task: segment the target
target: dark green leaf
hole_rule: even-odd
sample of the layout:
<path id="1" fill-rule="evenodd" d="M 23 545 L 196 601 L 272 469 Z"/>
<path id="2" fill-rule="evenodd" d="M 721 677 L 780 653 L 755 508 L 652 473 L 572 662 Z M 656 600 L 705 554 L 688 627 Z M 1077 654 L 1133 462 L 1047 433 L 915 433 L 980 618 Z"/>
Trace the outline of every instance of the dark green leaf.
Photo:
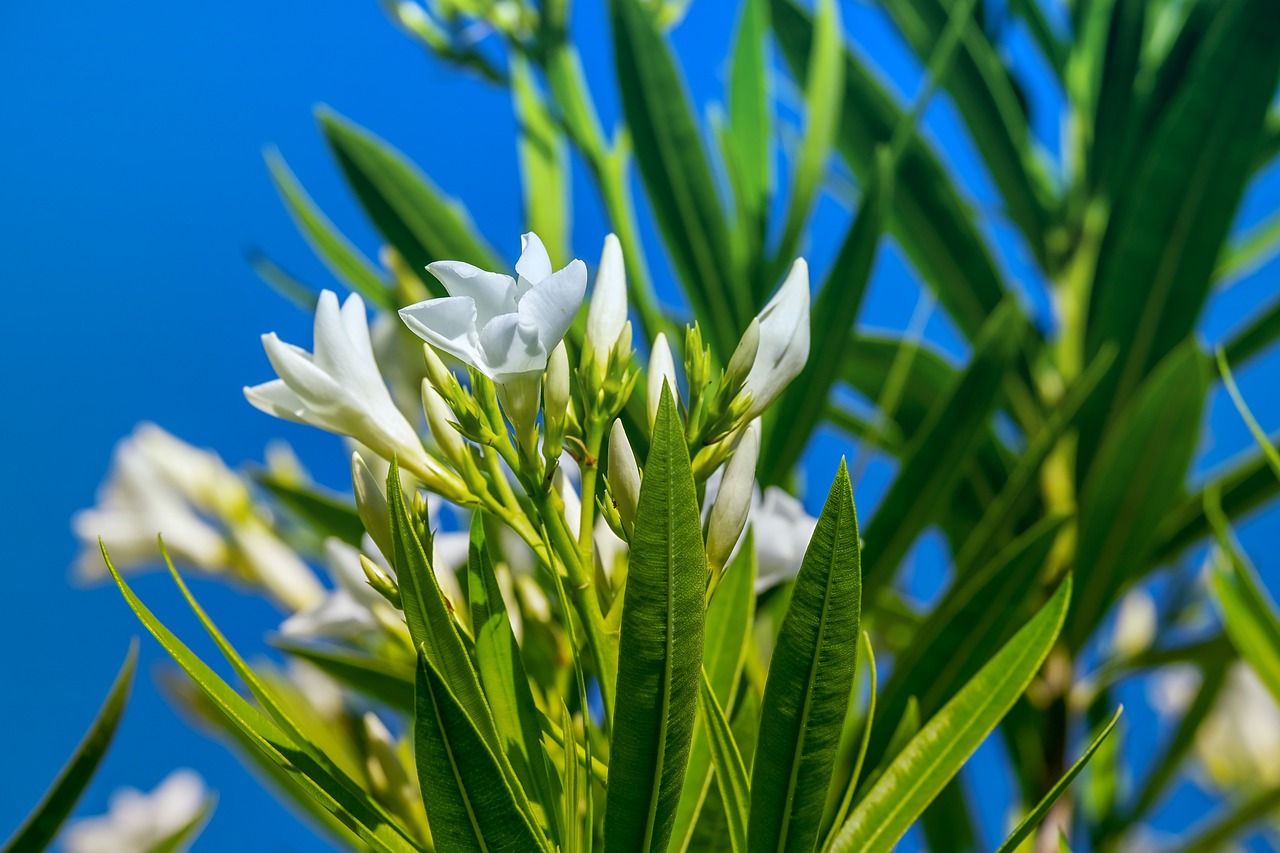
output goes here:
<path id="1" fill-rule="evenodd" d="M 752 797 L 749 828 L 750 851 L 812 850 L 817 839 L 843 721 L 847 712 L 856 665 L 862 592 L 858 527 L 847 469 L 842 461 L 795 581 L 789 605 L 770 661 L 751 783 Z"/>
<path id="2" fill-rule="evenodd" d="M 1265 350 L 1280 337 L 1280 299 L 1274 299 L 1264 308 L 1251 317 L 1243 327 L 1233 333 L 1223 346 L 1227 361 L 1233 368 L 1237 368 Z"/>
<path id="3" fill-rule="evenodd" d="M 684 781 L 697 711 L 697 693 L 702 663 L 707 571 L 695 485 L 683 430 L 670 390 L 664 387 L 639 498 L 621 625 L 617 695 L 627 699 L 616 708 L 610 751 L 610 778 L 605 811 L 605 843 L 610 851 L 663 851 L 667 847 Z"/>
<path id="4" fill-rule="evenodd" d="M 311 646 L 283 636 L 275 636 L 270 639 L 272 645 L 319 668 L 335 679 L 394 709 L 405 711 L 413 711 L 413 670 L 407 666 L 399 666 L 383 658 L 339 648 Z"/>
<path id="5" fill-rule="evenodd" d="M 137 639 L 130 644 L 126 658 L 92 724 L 51 786 L 2 849 L 6 853 L 43 850 L 50 844 L 69 815 L 93 776 L 112 741 L 126 704 L 132 683 L 137 659 Z"/>
<path id="6" fill-rule="evenodd" d="M 315 488 L 286 481 L 266 472 L 255 475 L 255 481 L 280 502 L 283 507 L 313 528 L 322 537 L 334 536 L 356 547 L 360 546 L 366 531 L 353 503 L 340 496 Z"/>

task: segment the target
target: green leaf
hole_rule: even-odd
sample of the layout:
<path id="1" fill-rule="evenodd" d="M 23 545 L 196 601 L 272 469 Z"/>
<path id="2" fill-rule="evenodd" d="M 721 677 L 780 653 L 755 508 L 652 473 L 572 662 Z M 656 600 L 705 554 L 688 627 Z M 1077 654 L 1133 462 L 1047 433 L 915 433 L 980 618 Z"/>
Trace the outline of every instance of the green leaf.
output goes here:
<path id="1" fill-rule="evenodd" d="M 277 149 L 271 148 L 265 153 L 267 165 L 276 188 L 295 223 L 317 255 L 336 276 L 375 305 L 392 313 L 400 307 L 391 290 L 373 266 L 333 225 L 301 186 Z"/>
<path id="2" fill-rule="evenodd" d="M 852 807 L 854 794 L 860 783 L 876 715 L 877 693 L 877 673 L 874 652 L 868 631 L 863 630 L 861 637 L 867 660 L 868 670 L 868 705 L 864 717 L 857 755 L 847 781 L 844 785 L 844 791 L 831 822 L 828 837 L 846 821 Z"/>
<path id="3" fill-rule="evenodd" d="M 255 475 L 254 480 L 269 492 L 288 511 L 313 528 L 323 537 L 333 536 L 356 547 L 360 546 L 365 530 L 354 503 L 338 495 L 317 488 L 285 481 L 269 473 L 264 472 Z"/>
<path id="4" fill-rule="evenodd" d="M 741 672 L 750 642 L 756 602 L 755 590 L 756 566 L 753 532 L 748 528 L 735 556 L 715 590 L 707 609 L 704 637 L 703 668 L 717 701 L 730 715 L 734 712 Z M 677 851 L 688 850 L 712 784 L 712 764 L 711 745 L 700 717 L 696 724 L 685 781 L 673 823 L 671 849 Z"/>
<path id="5" fill-rule="evenodd" d="M 1219 347 L 1216 353 L 1216 361 L 1221 378 L 1237 411 L 1245 422 L 1252 436 L 1264 455 L 1276 476 L 1280 480 L 1280 453 L 1270 440 L 1254 416 L 1239 390 L 1227 360 L 1224 350 Z"/>
<path id="6" fill-rule="evenodd" d="M 1252 667 L 1274 696 L 1280 697 L 1280 620 L 1275 603 L 1266 592 L 1252 567 L 1243 558 L 1221 513 L 1211 509 L 1210 518 L 1216 529 L 1220 557 L 1214 563 L 1209 578 L 1209 585 L 1220 610 L 1226 632 L 1239 653 Z"/>
<path id="7" fill-rule="evenodd" d="M 1273 48 L 1280 38 L 1280 21 L 1270 0 L 1239 0 L 1215 5 L 1206 30 L 1187 56 L 1168 59 L 1186 68 L 1142 144 L 1142 151 L 1123 194 L 1114 204 L 1099 251 L 1086 332 L 1086 357 L 1092 358 L 1108 340 L 1120 346 L 1119 371 L 1105 379 L 1091 401 L 1080 434 L 1081 473 L 1099 448 L 1115 405 L 1131 398 L 1145 377 L 1193 332 L 1212 283 L 1213 271 L 1248 178 L 1266 115 L 1280 76 L 1280 53 Z"/>
<path id="8" fill-rule="evenodd" d="M 817 840 L 843 722 L 848 709 L 856 665 L 862 593 L 858 526 L 847 468 L 842 461 L 798 573 L 769 666 L 751 782 L 749 849 L 753 851 L 812 850 Z"/>
<path id="9" fill-rule="evenodd" d="M 871 274 L 892 196 L 892 169 L 885 161 L 861 202 L 858 213 L 846 235 L 830 271 L 817 296 L 811 323 L 811 352 L 816 354 L 837 353 L 853 329 Z M 777 485 L 783 483 L 796 463 L 827 407 L 831 389 L 842 368 L 841 359 L 819 355 L 808 360 L 804 369 L 787 388 L 776 410 L 787 413 L 785 424 L 770 430 L 761 463 L 761 480 L 767 484 Z"/>
<path id="10" fill-rule="evenodd" d="M 864 796 L 867 790 L 872 789 L 883 774 L 902 751 L 915 737 L 919 733 L 921 726 L 921 715 L 919 701 L 913 695 L 908 700 L 894 727 L 881 760 L 867 775 L 858 792 Z M 833 831 L 839 831 L 844 825 L 840 824 L 833 827 Z"/>
<path id="11" fill-rule="evenodd" d="M 324 810 L 376 851 L 383 853 L 405 853 L 422 849 L 398 826 L 387 820 L 378 807 L 366 796 L 348 789 L 318 764 L 271 721 L 232 689 L 157 619 L 125 582 L 103 548 L 108 568 L 130 607 L 144 625 L 201 690 L 221 716 L 256 750 L 288 774 L 289 778 Z"/>
<path id="12" fill-rule="evenodd" d="M 435 849 L 484 853 L 489 850 L 533 851 L 550 849 L 539 837 L 508 784 L 496 756 L 442 676 L 423 650 L 419 657 L 416 685 L 416 708 L 413 730 L 418 778 Z"/>
<path id="13" fill-rule="evenodd" d="M 1093 755 L 1115 728 L 1123 711 L 1123 706 L 1119 706 L 1110 720 L 1094 738 L 1081 756 L 1054 785 L 1000 846 L 995 853 L 1013 853 L 1018 847 L 1037 827 L 1053 805 L 1066 790 L 1087 764 Z"/>
<path id="14" fill-rule="evenodd" d="M 753 276 L 751 292 L 756 302 L 764 301 L 768 285 L 761 262 L 766 234 L 772 184 L 772 121 L 767 58 L 765 54 L 769 14 L 767 0 L 742 0 L 730 67 L 728 96 L 729 126 L 724 138 L 725 158 L 737 201 L 738 225 L 746 247 L 748 273 Z"/>
<path id="15" fill-rule="evenodd" d="M 540 712 L 535 704 L 528 678 L 486 544 L 483 518 L 477 513 L 472 520 L 467 576 L 467 595 L 471 611 L 479 676 L 491 709 L 498 735 L 504 745 L 507 757 L 526 791 L 533 793 L 543 820 L 553 840 L 559 837 L 550 778 L 543 752 Z"/>
<path id="16" fill-rule="evenodd" d="M 400 666 L 382 657 L 375 657 L 364 653 L 333 647 L 322 647 L 305 644 L 284 636 L 271 636 L 270 641 L 273 646 L 314 665 L 335 679 L 394 709 L 411 713 L 413 709 L 413 669 L 407 666 Z"/>
<path id="17" fill-rule="evenodd" d="M 314 313 L 318 300 L 318 290 L 300 280 L 259 250 L 251 248 L 247 253 L 247 259 L 254 272 L 272 289 L 309 315 Z"/>
<path id="18" fill-rule="evenodd" d="M 839 126 L 844 84 L 844 30 L 839 8 L 835 0 L 817 0 L 814 23 L 815 40 L 810 51 L 805 80 L 805 126 L 791 181 L 791 197 L 774 266 L 782 270 L 790 265 L 799 243 L 819 186 L 825 172 L 830 150 Z"/>
<path id="19" fill-rule="evenodd" d="M 111 743 L 127 702 L 136 666 L 138 644 L 135 638 L 131 643 L 126 657 L 89 729 L 40 801 L 2 848 L 3 853 L 18 853 L 43 850 L 50 844 L 69 815 L 92 778 Z"/>
<path id="20" fill-rule="evenodd" d="M 639 0 L 610 0 L 615 58 L 623 111 L 632 139 L 632 146 L 657 222 L 674 267 L 705 334 L 713 334 L 712 350 L 724 358 L 735 349 L 738 336 L 755 314 L 746 282 L 733 274 L 731 243 L 711 171 L 681 73 L 652 15 Z"/>
<path id="21" fill-rule="evenodd" d="M 1247 233 L 1233 240 L 1225 246 L 1212 275 L 1220 287 L 1254 272 L 1280 253 L 1280 213 L 1270 216 Z"/>
<path id="22" fill-rule="evenodd" d="M 1248 320 L 1244 327 L 1234 332 L 1223 345 L 1228 363 L 1234 367 L 1238 367 L 1264 351 L 1280 336 L 1280 299 L 1274 299 L 1265 307 Z"/>
<path id="23" fill-rule="evenodd" d="M 519 151 L 526 229 L 538 234 L 548 250 L 554 267 L 558 268 L 571 260 L 571 209 L 569 187 L 570 178 L 567 149 L 563 132 L 548 111 L 546 102 L 538 90 L 532 69 L 522 53 L 512 51 L 510 68 L 512 92 L 519 133 L 517 146 Z"/>
<path id="24" fill-rule="evenodd" d="M 729 827 L 730 846 L 733 853 L 744 853 L 747 848 L 747 823 L 750 804 L 750 793 L 747 772 L 723 709 L 717 699 L 704 670 L 700 683 L 700 718 L 707 733 L 718 788 Z"/>
<path id="25" fill-rule="evenodd" d="M 969 460 L 987 433 L 993 413 L 1000 400 L 1003 381 L 1020 348 L 1025 322 L 1015 305 L 1008 302 L 994 313 L 976 340 L 970 364 L 937 401 L 904 453 L 901 469 L 866 528 L 866 541 L 873 546 L 863 575 L 870 591 L 889 585 L 897 566 L 916 538 L 930 523 L 938 520 L 944 505 L 954 490 Z"/>
<path id="26" fill-rule="evenodd" d="M 702 665 L 707 570 L 696 491 L 683 428 L 669 389 L 663 391 L 639 497 L 621 626 L 617 696 L 626 697 L 616 708 L 610 748 L 610 778 L 605 811 L 605 845 L 611 851 L 663 851 L 667 847 L 686 771 L 697 710 L 697 687 Z"/>
<path id="27" fill-rule="evenodd" d="M 831 853 L 888 853 L 1010 709 L 1029 684 L 1052 647 L 1063 624 L 1070 597 L 1071 581 L 1068 575 L 1050 600 L 908 744 L 859 804 L 830 846 Z"/>
<path id="28" fill-rule="evenodd" d="M 1004 297 L 1005 289 L 987 243 L 976 225 L 979 219 L 927 142 L 916 135 L 905 145 L 896 175 L 890 230 L 911 262 L 965 335 L 972 337 Z M 876 149 L 889 142 L 902 119 L 903 109 L 874 74 L 851 52 L 845 51 L 845 88 L 836 147 L 863 183 L 868 183 L 877 170 Z M 813 39 L 813 20 L 794 0 L 771 0 L 773 30 L 791 73 L 799 78 L 807 67 Z"/>
<path id="29" fill-rule="evenodd" d="M 1075 564 L 1080 590 L 1078 607 L 1074 609 L 1066 634 L 1072 648 L 1079 649 L 1130 578 L 1144 567 L 1143 559 L 1150 550 L 1155 529 L 1170 508 L 1185 479 L 1198 438 L 1205 387 L 1203 358 L 1194 341 L 1188 341 L 1155 371 L 1120 414 L 1098 453 L 1080 494 L 1079 540 Z"/>
<path id="30" fill-rule="evenodd" d="M 374 224 L 434 297 L 446 295 L 441 285 L 424 267 L 437 260 L 461 260 L 489 270 L 501 268 L 496 255 L 479 237 L 463 211 L 453 201 L 449 200 L 402 154 L 377 137 L 327 108 L 321 108 L 317 115 L 323 132 L 357 198 Z"/>

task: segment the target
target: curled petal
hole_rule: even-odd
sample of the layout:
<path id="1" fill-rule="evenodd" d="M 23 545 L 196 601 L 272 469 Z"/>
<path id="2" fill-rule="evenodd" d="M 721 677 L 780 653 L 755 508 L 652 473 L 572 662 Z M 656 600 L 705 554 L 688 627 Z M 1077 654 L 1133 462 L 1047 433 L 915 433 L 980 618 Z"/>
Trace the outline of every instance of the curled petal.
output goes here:
<path id="1" fill-rule="evenodd" d="M 486 373 L 487 371 L 477 332 L 477 309 L 475 301 L 465 296 L 454 296 L 424 301 L 401 309 L 399 315 L 408 328 L 427 342 Z"/>
<path id="2" fill-rule="evenodd" d="M 428 265 L 427 270 L 441 282 L 452 297 L 468 297 L 475 301 L 479 325 L 483 325 L 495 316 L 515 311 L 516 288 L 514 280 L 507 275 L 485 271 L 467 263 L 456 261 L 440 261 Z"/>
<path id="3" fill-rule="evenodd" d="M 552 274 L 522 295 L 519 301 L 518 311 L 523 321 L 527 321 L 533 325 L 545 351 L 549 353 L 568 331 L 578 310 L 583 303 L 586 287 L 586 268 L 582 261 L 576 259 L 564 268 Z"/>
<path id="4" fill-rule="evenodd" d="M 496 381 L 501 381 L 505 375 L 542 371 L 546 366 L 548 354 L 540 339 L 540 331 L 535 323 L 520 315 L 510 314 L 494 318 L 480 332 L 480 345 L 489 374 Z"/>
<path id="5" fill-rule="evenodd" d="M 535 233 L 529 232 L 521 236 L 522 253 L 515 266 L 519 279 L 517 287 L 521 295 L 531 287 L 543 281 L 552 274 L 552 264 L 545 246 Z"/>

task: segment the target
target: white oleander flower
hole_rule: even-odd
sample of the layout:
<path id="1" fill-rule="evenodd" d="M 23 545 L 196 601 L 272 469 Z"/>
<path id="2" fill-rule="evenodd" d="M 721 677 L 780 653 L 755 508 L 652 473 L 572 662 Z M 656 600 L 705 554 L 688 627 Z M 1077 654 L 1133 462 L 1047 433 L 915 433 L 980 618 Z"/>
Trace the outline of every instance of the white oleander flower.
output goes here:
<path id="1" fill-rule="evenodd" d="M 255 516 L 247 514 L 230 522 L 228 526 L 228 535 L 242 572 L 259 583 L 278 600 L 292 610 L 303 609 L 314 605 L 322 599 L 324 591 L 314 573 L 300 557 L 270 530 L 266 524 Z"/>
<path id="2" fill-rule="evenodd" d="M 1221 789 L 1255 791 L 1280 785 L 1280 706 L 1250 666 L 1237 661 L 1228 672 L 1226 684 L 1214 708 L 1197 732 L 1196 749 L 1200 762 L 1213 784 Z"/>
<path id="3" fill-rule="evenodd" d="M 1202 679 L 1198 668 L 1190 664 L 1173 664 L 1158 669 L 1147 682 L 1145 693 L 1152 707 L 1158 714 L 1168 717 L 1176 717 L 1184 713 L 1194 700 L 1199 691 Z"/>
<path id="4" fill-rule="evenodd" d="M 374 607 L 385 601 L 380 594 L 370 587 L 360 563 L 361 551 L 340 539 L 328 538 L 324 544 L 326 562 L 335 587 L 316 604 L 292 615 L 280 625 L 281 634 L 292 637 L 352 640 L 375 634 L 379 629 L 379 623 L 373 612 Z M 366 541 L 364 551 L 380 566 L 390 571 L 371 541 Z"/>
<path id="5" fill-rule="evenodd" d="M 1155 637 L 1158 618 L 1156 606 L 1149 592 L 1141 588 L 1134 588 L 1122 598 L 1115 621 L 1111 641 L 1113 651 L 1122 658 L 1131 658 L 1148 648 Z"/>
<path id="6" fill-rule="evenodd" d="M 725 466 L 709 516 L 706 539 L 706 552 L 711 570 L 718 573 L 727 563 L 745 528 L 755 495 L 755 479 L 760 447 L 760 423 L 756 420 L 751 422 L 741 436 L 733 455 Z"/>
<path id="7" fill-rule="evenodd" d="M 757 560 L 757 574 L 756 589 L 758 593 L 773 586 L 792 579 L 797 575 L 818 520 L 807 513 L 802 502 L 779 487 L 771 486 L 764 490 L 762 497 L 753 505 L 750 517 Z"/>
<path id="8" fill-rule="evenodd" d="M 750 401 L 744 419 L 749 421 L 760 415 L 803 369 L 809 357 L 810 341 L 810 295 L 807 263 L 797 258 L 782 285 L 758 316 L 758 340 L 753 340 L 756 351 L 754 360 L 739 395 L 739 400 L 750 394 Z"/>
<path id="9" fill-rule="evenodd" d="M 274 332 L 262 336 L 265 351 L 280 378 L 243 390 L 248 401 L 257 408 L 276 417 L 310 425 L 357 440 L 387 460 L 397 455 L 403 467 L 424 478 L 441 471 L 441 466 L 425 452 L 417 433 L 396 405 L 379 370 L 372 347 L 364 303 L 357 294 L 350 295 L 340 307 L 335 293 L 325 290 L 320 295 L 314 322 L 314 354 L 280 340 Z"/>
<path id="10" fill-rule="evenodd" d="M 596 382 L 602 381 L 610 353 L 621 335 L 628 319 L 625 264 L 620 244 L 615 234 L 608 234 L 606 238 L 588 310 L 584 349 L 589 349 L 592 355 Z"/>
<path id="11" fill-rule="evenodd" d="M 480 371 L 500 386 L 545 371 L 550 353 L 564 337 L 585 297 L 586 267 L 579 259 L 554 272 L 544 245 L 532 231 L 522 236 L 522 254 L 516 265 L 516 277 L 485 271 L 464 262 L 442 261 L 429 264 L 428 269 L 443 285 L 450 296 L 428 300 L 403 308 L 399 313 L 406 325 L 422 339 Z"/>
<path id="12" fill-rule="evenodd" d="M 152 849 L 171 839 L 198 819 L 208 800 L 208 793 L 201 777 L 193 771 L 184 769 L 172 772 L 150 794 L 126 787 L 111 794 L 108 813 L 102 816 L 76 820 L 69 824 L 61 836 L 61 846 L 66 853 L 136 853 Z M 187 849 L 185 843 L 175 850 Z"/>
<path id="13" fill-rule="evenodd" d="M 668 386 L 673 399 L 678 404 L 680 399 L 676 377 L 675 361 L 665 333 L 659 333 L 654 340 L 650 356 L 647 383 L 647 406 L 649 423 L 651 430 L 655 423 L 661 398 L 661 393 L 664 383 Z"/>

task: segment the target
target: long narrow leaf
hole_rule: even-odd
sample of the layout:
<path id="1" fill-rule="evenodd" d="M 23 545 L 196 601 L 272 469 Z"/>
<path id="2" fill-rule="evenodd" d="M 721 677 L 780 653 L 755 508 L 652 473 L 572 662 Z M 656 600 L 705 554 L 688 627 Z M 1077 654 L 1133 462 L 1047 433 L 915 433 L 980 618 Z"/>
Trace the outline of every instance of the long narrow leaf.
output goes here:
<path id="1" fill-rule="evenodd" d="M 704 670 L 700 684 L 700 717 L 707 732 L 715 773 L 715 777 L 729 828 L 731 850 L 735 853 L 743 853 L 747 848 L 747 817 L 750 806 L 750 794 L 747 772 L 723 708 L 717 700 Z"/>

